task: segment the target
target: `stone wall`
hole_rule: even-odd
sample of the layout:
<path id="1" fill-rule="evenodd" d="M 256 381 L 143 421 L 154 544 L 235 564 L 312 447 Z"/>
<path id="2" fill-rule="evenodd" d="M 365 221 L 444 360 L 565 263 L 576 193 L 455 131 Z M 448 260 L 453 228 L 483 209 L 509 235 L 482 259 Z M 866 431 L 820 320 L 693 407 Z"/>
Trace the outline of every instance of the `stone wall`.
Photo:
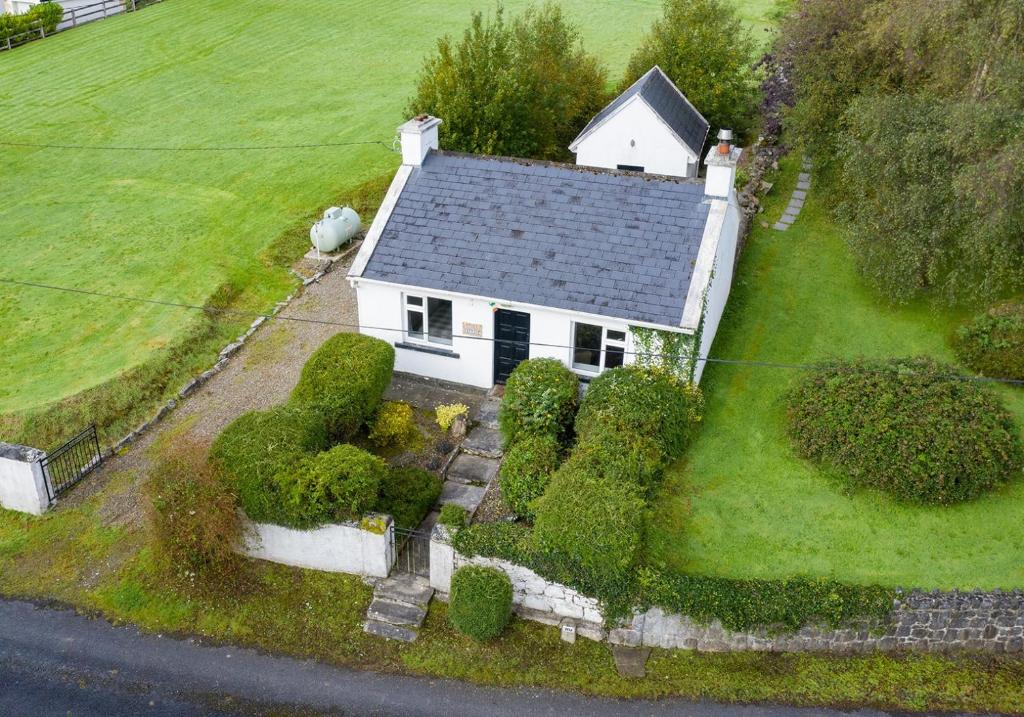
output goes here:
<path id="1" fill-rule="evenodd" d="M 711 651 L 772 651 L 849 653 L 904 650 L 937 652 L 976 651 L 999 653 L 1021 653 L 1024 649 L 1024 595 L 1021 591 L 1007 592 L 914 592 L 903 595 L 895 604 L 889 620 L 883 623 L 865 623 L 835 630 L 821 627 L 805 627 L 795 633 L 772 635 L 765 629 L 752 632 L 733 632 L 723 629 L 719 623 L 700 625 L 684 616 L 667 614 L 656 608 L 635 616 L 631 624 L 612 630 L 608 641 L 618 644 Z"/>

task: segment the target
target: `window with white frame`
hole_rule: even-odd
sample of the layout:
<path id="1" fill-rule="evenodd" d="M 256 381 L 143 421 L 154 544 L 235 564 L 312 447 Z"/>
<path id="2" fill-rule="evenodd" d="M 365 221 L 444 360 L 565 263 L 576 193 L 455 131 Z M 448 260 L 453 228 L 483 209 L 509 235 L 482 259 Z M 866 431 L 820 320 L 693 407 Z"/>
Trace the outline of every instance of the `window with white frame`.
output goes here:
<path id="1" fill-rule="evenodd" d="M 596 373 L 623 365 L 625 353 L 626 332 L 586 323 L 573 322 L 573 348 L 572 367 L 577 370 L 592 373 Z"/>
<path id="2" fill-rule="evenodd" d="M 452 323 L 453 312 L 451 300 L 411 295 L 405 295 L 405 333 L 408 340 L 452 346 Z"/>

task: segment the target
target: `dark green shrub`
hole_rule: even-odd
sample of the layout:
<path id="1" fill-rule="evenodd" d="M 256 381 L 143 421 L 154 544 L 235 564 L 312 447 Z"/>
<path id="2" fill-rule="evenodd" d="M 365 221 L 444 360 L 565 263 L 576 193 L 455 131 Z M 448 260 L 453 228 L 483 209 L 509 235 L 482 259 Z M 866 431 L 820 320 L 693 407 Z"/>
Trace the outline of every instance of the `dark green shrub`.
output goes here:
<path id="1" fill-rule="evenodd" d="M 291 398 L 293 404 L 315 408 L 323 415 L 329 434 L 337 441 L 346 440 L 375 415 L 384 393 L 390 383 L 394 362 L 394 349 L 390 344 L 379 339 L 355 333 L 339 333 L 327 341 L 313 353 L 306 363 Z"/>
<path id="2" fill-rule="evenodd" d="M 352 445 L 343 444 L 305 460 L 297 471 L 278 473 L 276 479 L 287 500 L 292 519 L 289 526 L 299 528 L 312 528 L 323 524 L 356 520 L 376 506 L 380 486 L 388 473 L 388 467 L 382 459 Z"/>
<path id="3" fill-rule="evenodd" d="M 570 436 L 573 418 L 578 406 L 579 378 L 558 360 L 549 358 L 524 360 L 513 370 L 508 379 L 499 413 L 499 426 L 507 444 L 513 444 L 526 435 L 550 435 L 563 442 Z"/>
<path id="4" fill-rule="evenodd" d="M 401 528 L 412 529 L 416 528 L 434 505 L 441 493 L 442 483 L 438 477 L 427 471 L 412 467 L 392 469 L 382 482 L 375 512 L 391 514 L 396 526 Z"/>
<path id="5" fill-rule="evenodd" d="M 586 436 L 578 441 L 567 463 L 593 474 L 599 474 L 613 481 L 634 483 L 649 495 L 660 485 L 666 466 L 666 452 L 658 441 L 649 437 L 620 431 L 606 425 L 598 424 L 587 432 Z"/>
<path id="6" fill-rule="evenodd" d="M 1019 476 L 1024 459 L 1018 426 L 996 396 L 975 382 L 948 378 L 957 371 L 924 358 L 840 363 L 823 366 L 798 384 L 789 397 L 789 432 L 801 454 L 835 469 L 851 485 L 877 488 L 903 500 L 925 503 L 949 503 L 970 499 L 991 488 Z"/>
<path id="7" fill-rule="evenodd" d="M 303 407 L 287 405 L 264 411 L 255 411 L 244 414 L 231 423 L 214 441 L 211 451 L 211 459 L 218 473 L 225 478 L 238 497 L 239 504 L 251 520 L 289 525 L 294 519 L 278 478 L 280 474 L 295 475 L 306 458 L 325 449 L 329 443 L 321 414 Z"/>
<path id="8" fill-rule="evenodd" d="M 503 498 L 518 516 L 532 520 L 534 514 L 529 504 L 543 494 L 551 475 L 558 467 L 561 462 L 561 448 L 554 436 L 541 434 L 525 436 L 512 445 L 506 453 L 501 465 L 499 482 Z"/>
<path id="9" fill-rule="evenodd" d="M 501 521 L 474 524 L 456 533 L 452 540 L 453 547 L 462 555 L 500 558 L 533 569 L 539 574 L 547 576 L 546 570 L 543 566 L 533 543 L 532 530 L 526 526 L 518 523 Z"/>
<path id="10" fill-rule="evenodd" d="M 641 544 L 645 504 L 638 486 L 630 482 L 611 480 L 600 474 L 571 465 L 571 459 L 553 475 L 547 491 L 534 504 L 536 514 L 533 537 L 541 558 L 550 565 L 548 569 L 558 581 L 580 587 L 585 592 L 602 600 L 611 615 L 628 608 L 633 573 Z"/>
<path id="11" fill-rule="evenodd" d="M 762 627 L 793 631 L 807 625 L 827 624 L 833 629 L 863 619 L 886 620 L 893 607 L 894 591 L 880 587 L 847 585 L 828 579 L 791 578 L 784 580 L 741 580 L 717 577 L 672 574 L 642 567 L 639 578 L 641 603 L 644 607 L 657 606 L 671 613 L 686 615 L 705 625 L 718 619 L 727 630 L 748 631 Z"/>
<path id="12" fill-rule="evenodd" d="M 243 526 L 236 507 L 236 497 L 225 482 L 217 479 L 201 447 L 179 441 L 174 443 L 158 457 L 144 485 L 147 501 L 148 520 L 154 552 L 161 566 L 187 587 L 222 591 L 226 588 L 238 587 L 244 575 L 244 562 L 236 550 L 243 539 Z"/>
<path id="13" fill-rule="evenodd" d="M 37 5 L 30 9 L 26 14 L 33 26 L 41 26 L 47 34 L 53 33 L 63 17 L 64 11 L 61 5 L 54 2 L 50 2 Z"/>
<path id="14" fill-rule="evenodd" d="M 954 339 L 954 350 L 961 361 L 984 376 L 1024 380 L 1024 303 L 1009 302 L 995 306 L 958 329 Z"/>
<path id="15" fill-rule="evenodd" d="M 667 459 L 676 459 L 682 455 L 692 438 L 701 419 L 703 410 L 703 397 L 699 389 L 663 370 L 637 366 L 625 366 L 606 371 L 592 381 L 585 395 L 576 418 L 576 432 L 582 442 L 590 433 L 602 430 L 649 438 L 658 441 L 663 448 Z"/>
<path id="16" fill-rule="evenodd" d="M 438 520 L 440 524 L 457 529 L 465 527 L 468 521 L 468 513 L 464 507 L 456 504 L 449 503 L 442 506 Z"/>
<path id="17" fill-rule="evenodd" d="M 508 576 L 503 572 L 494 568 L 468 565 L 458 569 L 452 577 L 449 607 L 449 618 L 456 629 L 477 641 L 486 641 L 495 638 L 504 630 L 511 616 L 512 600 L 512 587 Z"/>

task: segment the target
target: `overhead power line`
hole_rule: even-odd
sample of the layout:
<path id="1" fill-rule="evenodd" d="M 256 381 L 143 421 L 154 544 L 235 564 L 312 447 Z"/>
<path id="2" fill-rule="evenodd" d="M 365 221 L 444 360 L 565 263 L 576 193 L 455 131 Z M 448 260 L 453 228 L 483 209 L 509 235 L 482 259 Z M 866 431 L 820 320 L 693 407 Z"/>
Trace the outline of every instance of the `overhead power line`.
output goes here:
<path id="1" fill-rule="evenodd" d="M 180 302 L 154 299 L 11 279 L 0 278 L 0 284 L 4 284 L 81 295 L 109 300 L 123 301 L 165 307 L 201 311 L 205 313 L 251 319 L 262 319 L 332 326 L 359 331 L 364 330 L 388 332 L 401 334 L 406 332 L 401 328 L 365 325 L 356 323 L 271 314 L 205 306 Z M 695 360 L 700 362 L 758 368 L 797 370 L 818 370 L 821 365 L 697 356 Z M 524 345 L 544 348 L 575 349 L 572 345 L 454 334 L 451 338 L 458 339 Z M 945 374 L 941 378 L 954 380 L 1019 385 L 1024 385 L 1024 380 L 1020 379 L 952 374 Z M 632 351 L 623 351 L 624 355 L 655 357 L 664 357 L 668 354 Z"/>
<path id="2" fill-rule="evenodd" d="M 193 146 L 136 146 L 67 144 L 0 141 L 0 146 L 43 149 L 132 152 L 210 152 L 280 150 L 285 149 L 306 149 L 378 145 L 394 152 L 393 144 L 380 140 L 359 141 L 262 145 Z"/>

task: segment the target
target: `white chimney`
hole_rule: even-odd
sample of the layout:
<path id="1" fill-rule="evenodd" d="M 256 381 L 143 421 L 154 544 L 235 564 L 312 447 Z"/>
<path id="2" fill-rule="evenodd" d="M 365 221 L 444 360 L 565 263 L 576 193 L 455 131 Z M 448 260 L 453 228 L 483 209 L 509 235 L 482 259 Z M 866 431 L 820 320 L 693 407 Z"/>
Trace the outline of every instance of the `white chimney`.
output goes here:
<path id="1" fill-rule="evenodd" d="M 430 149 L 439 149 L 438 128 L 442 120 L 426 114 L 421 114 L 406 122 L 398 128 L 401 144 L 403 164 L 414 166 L 421 166 Z"/>
<path id="2" fill-rule="evenodd" d="M 705 195 L 713 197 L 728 198 L 733 194 L 738 163 L 743 150 L 732 145 L 733 134 L 731 130 L 722 128 L 718 134 L 719 143 L 710 149 L 704 162 L 707 167 L 705 183 Z"/>

